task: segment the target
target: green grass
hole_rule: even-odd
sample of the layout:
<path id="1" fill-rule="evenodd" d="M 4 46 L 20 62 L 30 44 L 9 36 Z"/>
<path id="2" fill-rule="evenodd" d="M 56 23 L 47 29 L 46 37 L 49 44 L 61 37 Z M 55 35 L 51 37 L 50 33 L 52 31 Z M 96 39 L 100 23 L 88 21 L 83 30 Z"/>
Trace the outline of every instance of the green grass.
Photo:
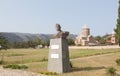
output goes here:
<path id="1" fill-rule="evenodd" d="M 104 70 L 105 70 L 103 66 L 107 67 L 108 66 L 113 66 L 117 67 L 118 70 L 118 67 L 115 62 L 116 59 L 119 58 L 120 58 L 120 49 L 99 49 L 95 50 L 91 49 L 80 49 L 78 50 L 71 50 L 69 51 L 72 64 L 73 64 L 74 69 L 73 69 L 74 71 L 69 73 L 61 74 L 59 75 L 62 76 L 75 76 L 73 75 L 79 76 L 79 74 L 83 74 L 80 76 L 88 76 L 90 72 L 90 74 L 94 74 L 90 76 L 95 76 L 94 72 L 95 73 L 99 75 L 103 76 L 104 76 L 103 73 L 104 75 Z M 0 65 L 3 66 L 1 65 L 15 64 L 24 64 L 28 66 L 28 69 L 26 70 L 36 72 L 41 73 L 39 72 L 47 70 L 47 65 L 48 51 L 49 49 L 45 48 L 47 49 L 8 49 L 7 51 L 3 50 L 0 51 L 0 58 L 4 57 L 3 58 L 3 64 Z M 108 55 L 106 56 L 88 59 L 77 59 L 77 60 L 74 58 L 78 58 L 82 57 L 83 58 L 87 56 L 97 55 L 101 54 L 105 54 L 107 53 L 113 53 L 113 55 Z"/>
<path id="2" fill-rule="evenodd" d="M 0 51 L 0 54 L 4 54 L 4 64 L 17 64 L 24 63 L 37 62 L 41 62 L 44 58 L 47 59 L 48 57 L 48 49 L 10 49 L 6 51 L 3 51 L 5 50 Z"/>
<path id="3" fill-rule="evenodd" d="M 97 55 L 111 53 L 116 52 L 120 52 L 120 50 L 118 49 L 78 49 L 76 50 L 70 50 L 70 58 L 76 58 L 86 56 Z"/>
<path id="4" fill-rule="evenodd" d="M 4 58 L 3 56 L 4 60 L 4 64 L 20 64 L 27 63 L 36 62 L 40 62 L 47 61 L 48 57 L 48 50 L 50 49 L 10 49 L 6 51 L 4 50 L 0 51 L 0 56 L 2 57 L 0 57 L 1 59 L 4 54 Z M 85 56 L 97 55 L 102 54 L 114 52 L 119 52 L 119 49 L 102 49 L 96 50 L 92 49 L 94 50 L 90 49 L 80 49 L 82 50 L 78 49 L 80 50 L 70 50 L 69 54 L 70 52 L 70 58 L 77 58 Z"/>

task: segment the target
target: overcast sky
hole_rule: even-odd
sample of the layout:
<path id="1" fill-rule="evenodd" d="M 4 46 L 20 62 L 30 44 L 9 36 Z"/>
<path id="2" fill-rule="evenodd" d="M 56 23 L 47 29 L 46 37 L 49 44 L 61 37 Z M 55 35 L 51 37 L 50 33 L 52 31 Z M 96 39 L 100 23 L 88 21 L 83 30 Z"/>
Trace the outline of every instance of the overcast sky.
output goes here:
<path id="1" fill-rule="evenodd" d="M 51 34 L 56 32 L 55 29 L 55 24 L 58 23 L 62 26 L 62 30 L 67 31 L 68 31 L 72 34 L 81 34 L 81 29 L 85 23 L 90 29 L 91 33 L 91 35 L 103 35 L 107 33 L 111 33 L 113 30 L 116 24 L 117 15 L 118 7 L 118 0 L 0 0 L 0 32 L 13 32 L 30 33 L 37 34 L 41 33 L 46 34 Z"/>

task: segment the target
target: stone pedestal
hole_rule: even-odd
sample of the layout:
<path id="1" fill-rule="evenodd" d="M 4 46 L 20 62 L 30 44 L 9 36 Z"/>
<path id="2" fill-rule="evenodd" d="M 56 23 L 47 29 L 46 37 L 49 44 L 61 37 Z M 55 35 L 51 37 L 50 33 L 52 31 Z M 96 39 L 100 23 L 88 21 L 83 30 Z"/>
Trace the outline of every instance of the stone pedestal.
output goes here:
<path id="1" fill-rule="evenodd" d="M 70 63 L 69 60 L 69 56 L 68 43 L 67 39 L 62 38 L 59 38 L 55 39 L 51 39 L 50 42 L 50 47 L 48 61 L 48 70 L 54 72 L 58 73 L 62 73 L 71 71 Z"/>

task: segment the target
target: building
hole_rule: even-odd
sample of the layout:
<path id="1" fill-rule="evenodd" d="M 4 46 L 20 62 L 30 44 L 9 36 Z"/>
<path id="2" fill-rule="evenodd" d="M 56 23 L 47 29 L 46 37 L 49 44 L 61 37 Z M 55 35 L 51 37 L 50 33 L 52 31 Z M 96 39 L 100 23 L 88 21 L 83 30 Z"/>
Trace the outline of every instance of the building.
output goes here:
<path id="1" fill-rule="evenodd" d="M 91 34 L 90 36 L 90 28 L 88 28 L 85 24 L 82 28 L 82 34 L 77 36 L 75 40 L 75 44 L 78 46 L 84 46 L 93 45 L 97 45 L 97 42 Z"/>
<path id="2" fill-rule="evenodd" d="M 116 34 L 113 30 L 111 37 L 111 42 L 112 44 L 116 44 L 117 42 Z"/>

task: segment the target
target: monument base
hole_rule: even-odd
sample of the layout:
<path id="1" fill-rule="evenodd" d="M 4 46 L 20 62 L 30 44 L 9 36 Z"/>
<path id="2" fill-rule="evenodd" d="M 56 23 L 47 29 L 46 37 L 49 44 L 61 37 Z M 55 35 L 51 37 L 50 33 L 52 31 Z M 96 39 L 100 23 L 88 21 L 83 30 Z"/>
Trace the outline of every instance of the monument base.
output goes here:
<path id="1" fill-rule="evenodd" d="M 48 61 L 48 70 L 54 72 L 59 73 L 63 73 L 71 71 L 71 68 L 69 60 L 69 56 L 68 43 L 67 39 L 62 38 L 59 38 L 55 39 L 51 39 L 50 42 L 50 47 Z"/>

